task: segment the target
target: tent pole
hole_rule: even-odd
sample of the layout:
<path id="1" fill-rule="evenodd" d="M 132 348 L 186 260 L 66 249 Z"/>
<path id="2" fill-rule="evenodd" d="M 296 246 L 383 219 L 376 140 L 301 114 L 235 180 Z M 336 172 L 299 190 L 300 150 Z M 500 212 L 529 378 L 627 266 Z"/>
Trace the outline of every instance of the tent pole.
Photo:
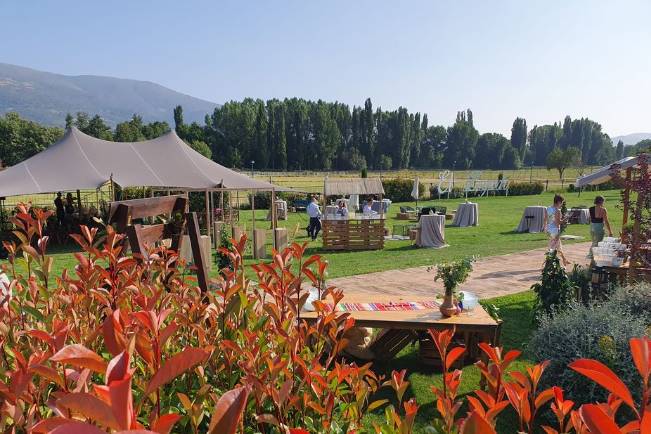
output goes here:
<path id="1" fill-rule="evenodd" d="M 225 222 L 224 200 L 224 193 L 223 189 L 220 189 L 220 202 L 221 216 L 221 220 Z"/>
<path id="2" fill-rule="evenodd" d="M 111 201 L 115 201 L 115 190 L 113 178 L 111 173 L 110 180 L 110 193 Z"/>
<path id="3" fill-rule="evenodd" d="M 271 213 L 272 225 L 272 229 L 273 237 L 272 235 L 274 249 L 278 248 L 277 247 L 276 236 L 277 223 L 276 218 L 276 211 L 275 204 L 276 196 L 275 189 L 271 189 Z"/>
<path id="4" fill-rule="evenodd" d="M 626 225 L 628 221 L 629 208 L 630 190 L 629 184 L 630 184 L 632 173 L 632 168 L 626 168 L 626 181 L 627 185 L 624 192 L 624 201 L 623 214 L 622 231 Z"/>
<path id="5" fill-rule="evenodd" d="M 210 211 L 209 194 L 208 190 L 205 190 L 205 212 L 206 216 L 205 220 L 206 224 L 206 233 L 209 238 L 212 242 L 211 236 L 210 223 Z"/>
<path id="6" fill-rule="evenodd" d="M 256 227 L 255 226 L 256 222 L 255 213 L 255 191 L 252 191 L 251 196 L 252 221 L 252 238 L 253 244 L 254 256 L 255 258 L 256 247 L 257 249 L 256 242 L 255 231 Z"/>

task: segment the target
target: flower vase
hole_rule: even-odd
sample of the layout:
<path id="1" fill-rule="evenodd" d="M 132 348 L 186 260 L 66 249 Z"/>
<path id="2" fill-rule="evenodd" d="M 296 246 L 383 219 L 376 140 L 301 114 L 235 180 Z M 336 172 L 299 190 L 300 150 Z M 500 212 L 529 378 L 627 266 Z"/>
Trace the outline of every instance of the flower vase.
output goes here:
<path id="1" fill-rule="evenodd" d="M 458 309 L 453 295 L 445 295 L 442 303 L 439 308 L 441 313 L 445 317 L 450 317 L 458 313 Z"/>

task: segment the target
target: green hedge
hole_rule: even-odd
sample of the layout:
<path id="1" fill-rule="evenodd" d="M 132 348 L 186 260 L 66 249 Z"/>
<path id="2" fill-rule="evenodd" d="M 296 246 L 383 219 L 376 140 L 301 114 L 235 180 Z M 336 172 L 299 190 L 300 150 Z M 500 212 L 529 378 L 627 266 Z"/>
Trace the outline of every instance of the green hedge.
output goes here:
<path id="1" fill-rule="evenodd" d="M 397 179 L 387 179 L 382 181 L 383 187 L 385 192 L 384 197 L 389 199 L 393 202 L 409 202 L 415 200 L 411 196 L 414 181 L 411 179 L 395 178 Z M 425 191 L 425 186 L 423 183 L 419 183 L 419 196 L 423 199 Z"/>
<path id="2" fill-rule="evenodd" d="M 542 182 L 524 183 L 513 182 L 509 184 L 509 190 L 508 192 L 509 196 L 534 195 L 540 194 L 544 192 L 545 188 L 544 184 Z"/>

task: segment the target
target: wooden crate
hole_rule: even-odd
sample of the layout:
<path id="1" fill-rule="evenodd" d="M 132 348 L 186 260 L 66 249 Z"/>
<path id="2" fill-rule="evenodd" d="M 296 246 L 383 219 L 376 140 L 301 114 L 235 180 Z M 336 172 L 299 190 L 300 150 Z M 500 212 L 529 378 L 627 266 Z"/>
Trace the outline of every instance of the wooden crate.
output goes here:
<path id="1" fill-rule="evenodd" d="M 322 227 L 323 247 L 327 250 L 339 250 L 343 251 L 362 250 L 376 250 L 383 249 L 384 245 L 385 226 L 384 219 L 349 219 L 347 220 L 323 220 Z"/>

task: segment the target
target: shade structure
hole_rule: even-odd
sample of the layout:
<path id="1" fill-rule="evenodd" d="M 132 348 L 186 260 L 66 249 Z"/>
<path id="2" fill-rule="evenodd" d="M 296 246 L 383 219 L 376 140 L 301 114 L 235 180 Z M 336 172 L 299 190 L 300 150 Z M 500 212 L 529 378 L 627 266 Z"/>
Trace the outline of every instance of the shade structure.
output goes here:
<path id="1" fill-rule="evenodd" d="M 140 186 L 190 190 L 228 189 L 239 190 L 284 190 L 264 181 L 254 179 L 220 165 L 198 153 L 177 136 L 174 130 L 155 139 L 138 142 L 114 142 L 98 139 L 83 133 L 73 126 L 68 129 L 61 139 L 42 152 L 18 164 L 0 172 L 0 196 L 10 196 L 82 189 L 95 189 L 112 180 L 122 187 Z"/>
<path id="2" fill-rule="evenodd" d="M 575 185 L 579 188 L 588 185 L 598 185 L 607 182 L 612 179 L 613 170 L 616 168 L 619 170 L 624 170 L 636 166 L 638 162 L 638 156 L 633 157 L 628 157 L 601 168 L 587 175 L 577 178 Z"/>
<path id="3" fill-rule="evenodd" d="M 347 179 L 340 178 L 331 180 L 331 179 L 326 178 L 324 184 L 324 192 L 325 196 L 345 195 L 353 195 L 351 194 L 361 195 L 384 194 L 384 190 L 380 178 L 369 178 Z"/>

